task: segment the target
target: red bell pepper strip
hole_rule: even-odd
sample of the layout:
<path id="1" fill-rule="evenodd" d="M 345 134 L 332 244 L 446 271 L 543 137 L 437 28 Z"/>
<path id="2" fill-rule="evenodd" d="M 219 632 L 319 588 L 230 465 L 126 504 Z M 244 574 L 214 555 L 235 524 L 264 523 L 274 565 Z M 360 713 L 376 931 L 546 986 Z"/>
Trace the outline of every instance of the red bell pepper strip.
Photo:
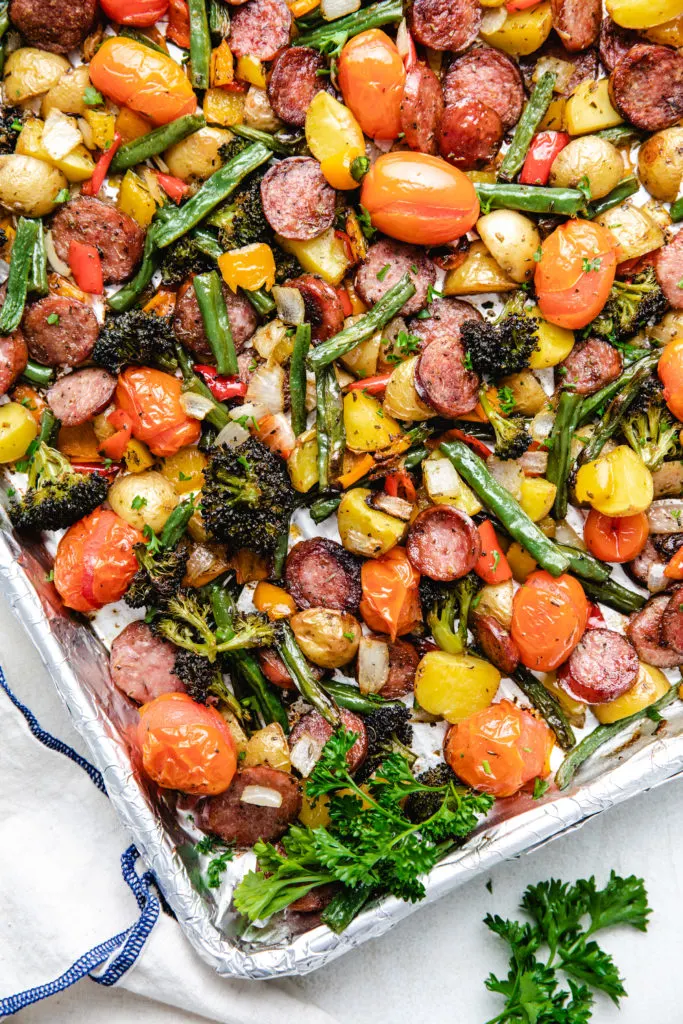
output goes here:
<path id="1" fill-rule="evenodd" d="M 82 290 L 91 294 L 102 294 L 104 289 L 103 276 L 100 254 L 95 246 L 77 241 L 73 239 L 69 242 L 68 262 L 77 285 Z"/>
<path id="2" fill-rule="evenodd" d="M 385 492 L 392 497 L 401 497 L 410 503 L 416 502 L 416 491 L 411 475 L 406 471 L 394 471 L 387 475 L 384 486 Z"/>
<path id="3" fill-rule="evenodd" d="M 115 154 L 122 143 L 122 137 L 119 132 L 115 132 L 114 139 L 109 148 L 101 154 L 95 166 L 92 177 L 81 185 L 81 193 L 90 196 L 97 196 L 104 182 L 107 172 Z"/>
<path id="4" fill-rule="evenodd" d="M 214 397 L 219 401 L 225 401 L 246 395 L 248 385 L 238 377 L 232 376 L 219 375 L 213 366 L 196 364 L 194 368 L 195 372 L 199 373 Z"/>
<path id="5" fill-rule="evenodd" d="M 544 131 L 536 135 L 532 141 L 519 178 L 520 183 L 530 185 L 539 185 L 544 186 L 548 184 L 552 165 L 556 157 L 570 143 L 570 136 L 564 132 Z"/>
<path id="6" fill-rule="evenodd" d="M 586 627 L 586 629 L 591 629 L 604 628 L 606 624 L 604 617 L 598 605 L 594 603 L 589 603 L 589 615 Z"/>
<path id="7" fill-rule="evenodd" d="M 351 265 L 353 265 L 355 261 L 350 238 L 346 232 L 335 228 L 334 235 L 342 242 L 344 249 L 346 258 Z"/>
<path id="8" fill-rule="evenodd" d="M 491 455 L 491 449 L 481 440 L 459 429 L 455 428 L 447 432 L 448 436 L 461 441 L 466 444 L 477 454 L 485 460 Z"/>
<path id="9" fill-rule="evenodd" d="M 179 203 L 185 196 L 189 190 L 189 186 L 180 179 L 172 175 L 156 172 L 156 176 L 160 186 L 163 190 L 174 202 Z"/>
<path id="10" fill-rule="evenodd" d="M 540 0 L 507 0 L 509 1 L 505 4 L 506 10 L 510 13 L 523 10 L 536 6 L 540 3 Z"/>
<path id="11" fill-rule="evenodd" d="M 393 371 L 387 371 L 385 373 L 360 379 L 349 384 L 347 388 L 348 391 L 363 391 L 373 395 L 379 394 L 385 390 Z"/>
<path id="12" fill-rule="evenodd" d="M 347 290 L 343 285 L 339 285 L 335 290 L 343 309 L 344 317 L 347 317 L 353 315 L 353 307 Z"/>
<path id="13" fill-rule="evenodd" d="M 98 449 L 105 457 L 118 461 L 122 459 L 132 436 L 133 419 L 125 410 L 115 409 L 107 418 L 107 422 L 115 429 L 115 433 L 101 442 Z"/>
<path id="14" fill-rule="evenodd" d="M 415 65 L 417 61 L 417 57 L 416 48 L 410 32 L 407 27 L 407 23 L 404 19 L 399 26 L 396 38 L 396 45 L 403 62 L 406 71 Z"/>
<path id="15" fill-rule="evenodd" d="M 474 568 L 475 572 L 488 584 L 495 584 L 507 581 L 512 578 L 512 572 L 506 557 L 501 548 L 493 526 L 489 520 L 485 520 L 477 527 L 482 543 L 482 552 Z"/>
<path id="16" fill-rule="evenodd" d="M 168 27 L 166 33 L 166 40 L 174 43 L 179 47 L 187 49 L 190 47 L 190 28 L 189 9 L 186 0 L 170 0 Z"/>
<path id="17" fill-rule="evenodd" d="M 104 466 L 103 464 L 94 462 L 81 462 L 71 461 L 71 467 L 75 472 L 87 475 L 96 473 L 108 479 L 113 479 L 119 471 L 120 466 Z"/>

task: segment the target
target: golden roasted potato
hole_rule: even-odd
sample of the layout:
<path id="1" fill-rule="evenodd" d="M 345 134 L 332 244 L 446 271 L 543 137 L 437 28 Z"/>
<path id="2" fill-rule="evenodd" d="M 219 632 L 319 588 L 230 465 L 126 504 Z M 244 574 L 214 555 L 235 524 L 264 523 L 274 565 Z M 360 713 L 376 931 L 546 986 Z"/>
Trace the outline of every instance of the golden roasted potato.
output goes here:
<path id="1" fill-rule="evenodd" d="M 306 657 L 315 664 L 325 668 L 339 668 L 355 658 L 362 633 L 360 625 L 354 616 L 346 612 L 319 607 L 306 609 L 292 616 L 290 624 L 298 643 Z"/>
<path id="2" fill-rule="evenodd" d="M 38 217 L 51 213 L 55 207 L 55 199 L 59 192 L 68 186 L 67 179 L 61 171 L 44 161 L 31 156 L 25 156 L 14 153 L 0 156 L 0 204 L 15 214 L 31 217 Z"/>
<path id="3" fill-rule="evenodd" d="M 31 47 L 24 47 L 16 50 L 7 58 L 4 69 L 5 81 L 5 96 L 8 103 L 13 104 L 20 103 L 32 97 L 43 94 L 59 83 L 70 70 L 69 62 L 63 57 L 44 50 Z"/>
<path id="4" fill-rule="evenodd" d="M 43 118 L 47 117 L 51 110 L 56 109 L 68 114 L 85 115 L 89 109 L 84 101 L 84 93 L 89 84 L 89 75 L 87 65 L 81 65 L 65 75 L 46 93 L 42 100 L 41 109 Z"/>
<path id="5" fill-rule="evenodd" d="M 338 528 L 343 546 L 352 553 L 367 557 L 378 557 L 392 548 L 402 539 L 408 528 L 408 523 L 369 506 L 366 499 L 372 494 L 371 490 L 364 488 L 354 488 L 343 495 L 337 513 Z"/>
<path id="6" fill-rule="evenodd" d="M 603 198 L 619 183 L 624 173 L 624 160 L 618 149 L 606 140 L 594 135 L 587 135 L 571 141 L 557 156 L 552 165 L 550 175 L 550 185 L 557 187 L 576 188 L 581 179 L 587 179 L 590 187 L 592 198 Z"/>
<path id="7" fill-rule="evenodd" d="M 515 282 L 524 283 L 532 278 L 536 265 L 534 258 L 541 244 L 540 234 L 532 220 L 517 211 L 500 209 L 480 217 L 475 226 L 485 246 L 499 265 Z"/>
<path id="8" fill-rule="evenodd" d="M 649 137 L 640 147 L 638 157 L 638 169 L 639 177 L 643 185 L 655 199 L 671 202 L 677 199 L 683 178 L 683 127 L 673 127 L 658 132 Z"/>
<path id="9" fill-rule="evenodd" d="M 216 127 L 206 126 L 172 146 L 164 152 L 163 157 L 171 174 L 184 181 L 203 180 L 211 176 L 222 164 L 220 148 L 234 136 L 228 130 Z"/>
<path id="10" fill-rule="evenodd" d="M 114 512 L 131 525 L 140 530 L 148 526 L 156 533 L 162 529 L 178 502 L 178 497 L 171 482 L 159 472 L 148 470 L 141 473 L 119 476 L 109 489 L 108 500 Z"/>

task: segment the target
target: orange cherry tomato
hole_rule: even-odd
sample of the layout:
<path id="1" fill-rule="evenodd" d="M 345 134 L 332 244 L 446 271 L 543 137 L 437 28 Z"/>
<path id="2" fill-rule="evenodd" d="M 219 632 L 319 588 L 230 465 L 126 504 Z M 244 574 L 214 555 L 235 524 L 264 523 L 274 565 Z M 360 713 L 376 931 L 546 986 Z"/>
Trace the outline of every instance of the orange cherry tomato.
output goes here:
<path id="1" fill-rule="evenodd" d="M 146 443 L 153 454 L 163 457 L 173 455 L 182 447 L 195 443 L 199 438 L 201 431 L 199 421 L 188 417 L 180 401 L 181 393 L 181 381 L 159 370 L 147 367 L 129 367 L 119 377 L 115 395 L 116 405 L 129 415 L 132 421 L 132 435 L 137 439 Z"/>
<path id="2" fill-rule="evenodd" d="M 109 18 L 120 24 L 142 27 L 151 27 L 166 14 L 169 4 L 169 0 L 101 0 L 101 8 Z"/>
<path id="3" fill-rule="evenodd" d="M 196 111 L 196 97 L 192 87 L 182 68 L 170 57 L 128 38 L 119 36 L 106 39 L 90 62 L 89 69 L 90 78 L 96 89 L 120 106 L 126 106 L 149 118 L 157 125 L 161 125 Z"/>
<path id="4" fill-rule="evenodd" d="M 198 795 L 214 795 L 224 792 L 229 786 L 236 772 L 237 761 L 235 741 L 226 722 L 216 709 L 198 704 L 186 693 L 165 693 L 141 707 L 137 735 L 142 754 L 144 772 L 161 787 Z"/>
<path id="5" fill-rule="evenodd" d="M 346 106 L 351 110 L 366 135 L 374 139 L 394 140 L 401 131 L 400 110 L 406 76 L 403 61 L 396 46 L 387 34 L 377 28 L 357 34 L 350 39 L 343 48 L 339 59 L 337 76 Z"/>
<path id="6" fill-rule="evenodd" d="M 576 609 L 573 595 L 562 586 L 547 585 L 544 580 L 523 584 L 514 596 L 511 635 L 519 647 L 522 663 L 527 667 L 535 670 L 550 671 L 564 662 L 581 638 L 588 618 L 588 606 L 584 596 L 585 608 Z"/>
<path id="7" fill-rule="evenodd" d="M 664 574 L 667 578 L 679 580 L 683 578 L 683 548 L 679 548 L 679 549 L 670 560 L 664 570 Z"/>
<path id="8" fill-rule="evenodd" d="M 511 796 L 532 779 L 549 773 L 549 759 L 554 743 L 553 734 L 546 724 L 531 713 L 508 700 L 504 699 L 476 713 L 450 728 L 446 736 L 444 754 L 446 761 L 459 778 L 475 789 L 499 797 Z"/>
<path id="9" fill-rule="evenodd" d="M 669 409 L 678 420 L 683 419 L 683 337 L 679 337 L 667 344 L 663 351 L 658 364 L 658 375 L 664 387 L 664 397 Z"/>
<path id="10" fill-rule="evenodd" d="M 361 614 L 368 627 L 376 632 L 389 633 L 392 640 L 411 631 L 415 624 L 422 619 L 418 590 L 420 575 L 410 563 L 404 548 L 396 546 L 379 558 L 366 560 L 361 569 L 362 597 L 360 605 Z"/>
<path id="11" fill-rule="evenodd" d="M 66 607 L 83 612 L 91 612 L 122 597 L 139 567 L 134 551 L 135 544 L 143 542 L 143 535 L 110 510 L 99 508 L 69 528 L 59 542 L 54 564 L 54 584 Z"/>
<path id="12" fill-rule="evenodd" d="M 554 577 L 545 570 L 536 570 L 527 577 L 526 584 L 534 587 L 551 591 L 555 588 L 559 588 L 564 594 L 569 597 L 581 623 L 581 632 L 583 633 L 590 614 L 591 606 L 579 581 L 572 576 L 564 574 L 558 577 Z"/>
<path id="13" fill-rule="evenodd" d="M 473 185 L 464 173 L 438 157 L 416 152 L 399 151 L 382 155 L 374 163 L 363 179 L 360 202 L 369 211 L 373 225 L 385 234 L 401 241 L 430 246 L 446 244 L 459 238 L 472 228 L 478 219 L 480 207 Z"/>
<path id="14" fill-rule="evenodd" d="M 592 508 L 584 524 L 584 540 L 591 554 L 604 561 L 616 563 L 630 562 L 645 548 L 649 534 L 649 527 L 647 515 L 642 513 L 616 518 L 605 515 Z"/>
<path id="15" fill-rule="evenodd" d="M 542 254 L 535 271 L 535 285 L 540 309 L 544 318 L 553 324 L 573 330 L 584 327 L 596 317 L 606 302 L 615 277 L 617 261 L 617 243 L 611 232 L 588 220 L 570 220 L 561 225 L 542 243 Z"/>

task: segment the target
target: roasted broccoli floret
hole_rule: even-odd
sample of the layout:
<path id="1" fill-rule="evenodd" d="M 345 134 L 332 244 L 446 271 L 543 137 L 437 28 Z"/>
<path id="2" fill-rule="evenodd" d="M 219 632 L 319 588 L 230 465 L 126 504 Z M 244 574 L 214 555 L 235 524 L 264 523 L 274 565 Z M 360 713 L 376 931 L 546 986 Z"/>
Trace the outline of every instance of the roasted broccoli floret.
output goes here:
<path id="1" fill-rule="evenodd" d="M 280 536 L 286 528 L 295 504 L 295 495 L 283 460 L 255 438 L 250 438 L 234 449 L 223 446 L 213 449 L 204 472 L 204 484 L 202 490 L 202 518 L 208 533 L 213 539 L 227 544 L 234 549 L 247 548 L 263 554 L 271 554 Z"/>
<path id="2" fill-rule="evenodd" d="M 226 163 L 233 159 L 237 156 L 252 144 L 251 140 L 243 138 L 237 135 L 233 135 L 233 137 L 219 148 L 219 154 L 223 162 Z"/>
<path id="3" fill-rule="evenodd" d="M 638 395 L 622 424 L 621 430 L 629 444 L 652 472 L 660 468 L 665 459 L 675 453 L 679 448 L 678 439 L 680 424 L 671 416 L 664 400 L 662 385 L 654 376 L 649 378 L 641 387 Z"/>
<path id="4" fill-rule="evenodd" d="M 175 338 L 170 318 L 157 316 L 139 309 L 134 309 L 118 315 L 108 314 L 92 353 L 92 360 L 116 376 L 128 364 L 155 366 L 171 371 L 177 367 L 175 352 Z"/>
<path id="5" fill-rule="evenodd" d="M 180 649 L 175 653 L 174 672 L 185 685 L 188 693 L 198 703 L 205 704 L 213 699 L 225 704 L 241 719 L 248 717 L 246 711 L 226 684 L 221 668 L 218 664 L 212 663 L 202 656 L 187 650 Z"/>
<path id="6" fill-rule="evenodd" d="M 240 247 L 259 242 L 269 242 L 272 236 L 272 230 L 265 217 L 261 199 L 260 187 L 262 175 L 253 173 L 230 198 L 229 201 L 220 206 L 209 218 L 209 223 L 219 228 L 219 239 L 222 246 L 227 249 Z"/>
<path id="7" fill-rule="evenodd" d="M 409 820 L 416 823 L 424 821 L 431 817 L 437 812 L 443 801 L 442 787 L 458 782 L 457 777 L 444 761 L 417 776 L 417 781 L 423 785 L 434 788 L 436 792 L 423 791 L 411 794 L 406 801 L 404 808 L 404 813 Z"/>
<path id="8" fill-rule="evenodd" d="M 520 418 L 505 418 L 493 405 L 486 394 L 486 388 L 482 388 L 479 395 L 479 400 L 490 423 L 494 430 L 496 440 L 495 455 L 502 460 L 516 459 L 521 457 L 527 450 L 533 440 L 526 428 L 526 421 Z"/>
<path id="9" fill-rule="evenodd" d="M 412 763 L 416 760 L 416 756 L 410 748 L 413 732 L 410 722 L 411 712 L 404 704 L 392 702 L 374 711 L 365 717 L 364 722 L 366 729 L 368 748 L 366 759 L 355 774 L 356 781 L 362 785 L 379 767 L 387 756 L 394 752 L 399 752 Z"/>
<path id="10" fill-rule="evenodd" d="M 451 654 L 461 654 L 466 650 L 469 612 L 474 598 L 483 584 L 481 579 L 473 572 L 453 583 L 441 583 L 422 577 L 419 590 L 422 609 L 434 639 L 441 649 Z"/>
<path id="11" fill-rule="evenodd" d="M 0 112 L 0 154 L 8 154 L 14 152 L 17 140 L 22 128 L 23 113 L 20 108 L 5 106 Z"/>
<path id="12" fill-rule="evenodd" d="M 213 260 L 200 249 L 191 235 L 186 234 L 163 250 L 160 268 L 163 286 L 174 288 L 179 286 L 192 275 L 206 272 L 214 268 L 215 264 Z"/>
<path id="13" fill-rule="evenodd" d="M 28 489 L 22 497 L 11 501 L 9 511 L 10 520 L 17 529 L 28 531 L 57 530 L 67 528 L 93 511 L 106 500 L 108 488 L 105 478 L 97 473 L 88 474 L 75 471 L 68 459 L 57 450 L 42 441 L 37 448 L 28 465 Z"/>
<path id="14" fill-rule="evenodd" d="M 137 608 L 153 605 L 163 605 L 178 592 L 185 573 L 188 555 L 184 547 L 174 550 L 160 549 L 154 552 L 147 544 L 139 543 L 134 548 L 139 568 L 123 598 L 130 607 Z"/>
<path id="15" fill-rule="evenodd" d="M 521 290 L 512 294 L 498 319 L 493 321 L 468 320 L 461 326 L 461 337 L 473 369 L 482 376 L 496 379 L 527 369 L 533 352 L 538 349 L 538 320 L 525 311 L 526 293 Z"/>
<path id="16" fill-rule="evenodd" d="M 235 618 L 232 626 L 233 634 L 228 640 L 219 635 L 213 620 L 210 607 L 196 592 L 180 591 L 167 602 L 163 610 L 153 622 L 153 629 L 161 636 L 181 648 L 199 655 L 213 664 L 220 655 L 247 648 L 272 645 L 276 638 L 276 626 L 258 614 Z"/>
<path id="17" fill-rule="evenodd" d="M 273 242 L 270 243 L 275 262 L 275 276 L 277 284 L 281 284 L 302 274 L 303 270 L 298 260 L 294 254 L 288 253 Z"/>
<path id="18" fill-rule="evenodd" d="M 657 281 L 654 267 L 650 266 L 629 281 L 615 281 L 613 285 L 606 303 L 599 315 L 585 330 L 585 335 L 598 336 L 615 343 L 622 342 L 633 336 L 646 327 L 657 323 L 664 315 L 668 307 L 667 301 Z"/>

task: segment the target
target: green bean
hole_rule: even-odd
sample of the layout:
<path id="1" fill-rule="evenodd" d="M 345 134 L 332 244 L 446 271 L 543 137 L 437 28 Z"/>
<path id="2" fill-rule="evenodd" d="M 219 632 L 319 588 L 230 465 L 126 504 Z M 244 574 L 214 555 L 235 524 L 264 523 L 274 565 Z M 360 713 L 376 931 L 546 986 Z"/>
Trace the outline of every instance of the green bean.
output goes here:
<path id="1" fill-rule="evenodd" d="M 195 511 L 194 501 L 189 498 L 176 506 L 164 525 L 159 536 L 159 541 L 162 547 L 166 549 L 174 549 L 177 545 L 183 536 L 190 520 Z"/>
<path id="2" fill-rule="evenodd" d="M 610 579 L 598 583 L 583 576 L 581 580 L 582 587 L 587 595 L 593 600 L 604 604 L 624 614 L 630 614 L 641 609 L 646 604 L 646 598 L 624 587 Z"/>
<path id="3" fill-rule="evenodd" d="M 568 483 L 571 461 L 571 446 L 577 422 L 581 412 L 581 397 L 572 391 L 563 391 L 560 396 L 553 426 L 549 439 L 549 454 L 546 478 L 557 487 L 554 505 L 555 519 L 564 518 L 567 512 L 568 500 Z"/>
<path id="4" fill-rule="evenodd" d="M 154 51 L 168 56 L 167 51 L 162 47 L 154 42 L 150 37 L 139 31 L 129 26 L 121 26 L 118 35 L 132 39 L 139 43 L 146 46 Z"/>
<path id="5" fill-rule="evenodd" d="M 230 27 L 230 16 L 228 10 L 220 0 L 209 0 L 209 27 L 211 35 L 219 41 L 225 39 L 229 35 Z"/>
<path id="6" fill-rule="evenodd" d="M 522 545 L 542 567 L 555 576 L 559 576 L 569 568 L 570 560 L 539 528 L 527 515 L 508 491 L 492 476 L 483 460 L 460 441 L 449 441 L 441 444 L 440 448 L 476 494 L 480 501 L 494 512 L 510 535 Z"/>
<path id="7" fill-rule="evenodd" d="M 601 130 L 595 133 L 596 136 L 610 142 L 616 146 L 622 145 L 631 142 L 640 141 L 643 137 L 641 133 L 631 126 L 623 125 L 619 125 L 613 127 Z"/>
<path id="8" fill-rule="evenodd" d="M 212 175 L 189 200 L 180 207 L 174 208 L 164 220 L 158 221 L 148 233 L 156 247 L 164 248 L 195 227 L 205 216 L 234 191 L 245 177 L 269 159 L 271 155 L 270 150 L 262 144 L 256 143 L 241 152 Z"/>
<path id="9" fill-rule="evenodd" d="M 59 422 L 50 409 L 46 408 L 42 412 L 40 420 L 40 427 L 38 435 L 31 447 L 34 453 L 40 444 L 44 443 L 49 445 L 53 436 L 59 428 Z"/>
<path id="10" fill-rule="evenodd" d="M 411 470 L 415 469 L 427 458 L 430 453 L 428 449 L 422 445 L 416 447 L 408 450 L 402 461 L 404 470 Z"/>
<path id="11" fill-rule="evenodd" d="M 0 5 L 0 38 L 4 37 L 9 27 L 8 0 L 4 0 Z"/>
<path id="12" fill-rule="evenodd" d="M 319 486 L 323 489 L 328 487 L 331 480 L 341 472 L 345 442 L 343 411 L 343 402 L 334 367 L 329 366 L 316 373 L 318 468 Z"/>
<path id="13" fill-rule="evenodd" d="M 266 290 L 262 288 L 255 291 L 245 290 L 244 293 L 257 313 L 261 316 L 266 316 L 275 309 L 275 302 Z"/>
<path id="14" fill-rule="evenodd" d="M 661 351 L 650 352 L 641 359 L 630 364 L 618 378 L 592 395 L 584 397 L 581 406 L 580 415 L 576 426 L 580 427 L 590 420 L 595 412 L 608 402 L 620 391 L 625 387 L 643 370 L 651 370 L 658 364 Z"/>
<path id="15" fill-rule="evenodd" d="M 47 260 L 45 246 L 45 234 L 41 222 L 39 222 L 32 259 L 32 263 L 29 281 L 29 291 L 45 297 L 49 292 L 47 266 Z"/>
<path id="16" fill-rule="evenodd" d="M 239 372 L 237 357 L 225 300 L 217 271 L 195 275 L 193 285 L 208 342 L 215 359 L 217 371 L 220 375 L 236 376 Z"/>
<path id="17" fill-rule="evenodd" d="M 292 429 L 297 437 L 306 429 L 307 414 L 306 407 L 306 360 L 311 340 L 311 329 L 310 324 L 299 324 L 296 330 L 291 359 L 289 375 Z"/>
<path id="18" fill-rule="evenodd" d="M 609 194 L 588 206 L 588 215 L 589 219 L 594 219 L 601 214 L 619 205 L 632 195 L 638 191 L 639 185 L 637 178 L 633 176 L 629 176 L 621 181 Z"/>
<path id="19" fill-rule="evenodd" d="M 194 88 L 204 90 L 209 88 L 211 42 L 206 5 L 206 0 L 188 0 L 190 35 L 190 81 Z"/>
<path id="20" fill-rule="evenodd" d="M 557 546 L 570 560 L 569 571 L 582 579 L 591 581 L 595 583 L 601 583 L 609 579 L 611 572 L 610 567 L 593 556 L 570 545 L 563 544 L 556 542 Z"/>
<path id="21" fill-rule="evenodd" d="M 671 219 L 675 224 L 683 220 L 683 197 L 671 204 L 669 212 Z"/>
<path id="22" fill-rule="evenodd" d="M 41 387 L 48 387 L 53 381 L 56 373 L 52 367 L 42 365 L 33 360 L 29 359 L 21 375 L 24 379 L 31 383 Z"/>
<path id="23" fill-rule="evenodd" d="M 377 332 L 399 313 L 404 304 L 414 295 L 416 288 L 407 272 L 397 283 L 390 288 L 376 304 L 353 325 L 344 329 L 336 335 L 318 345 L 308 357 L 308 367 L 317 372 L 344 355 Z"/>
<path id="24" fill-rule="evenodd" d="M 285 527 L 278 536 L 273 555 L 272 562 L 272 569 L 271 573 L 272 577 L 277 580 L 282 579 L 289 548 L 290 519 L 288 519 Z"/>
<path id="25" fill-rule="evenodd" d="M 657 714 L 676 700 L 678 696 L 678 684 L 674 684 L 662 697 L 646 708 L 640 710 L 629 716 L 611 724 L 598 726 L 576 746 L 574 750 L 566 757 L 556 772 L 555 782 L 559 790 L 563 790 L 568 787 L 581 765 L 602 746 L 634 724 L 645 720 Z"/>
<path id="26" fill-rule="evenodd" d="M 336 935 L 344 932 L 351 922 L 361 911 L 372 895 L 373 887 L 366 885 L 360 884 L 354 887 L 344 886 L 340 891 L 336 892 L 332 899 L 322 912 L 321 919 Z"/>
<path id="27" fill-rule="evenodd" d="M 191 238 L 197 248 L 203 253 L 216 261 L 225 252 L 217 238 L 211 231 L 201 227 L 197 227 L 191 233 Z"/>
<path id="28" fill-rule="evenodd" d="M 164 151 L 174 144 L 186 138 L 206 125 L 206 121 L 202 114 L 184 116 L 157 128 L 148 133 L 122 145 L 115 154 L 110 168 L 112 173 L 119 173 Z"/>
<path id="29" fill-rule="evenodd" d="M 511 676 L 534 707 L 541 715 L 555 735 L 559 746 L 564 750 L 569 750 L 576 745 L 576 738 L 572 728 L 559 702 L 528 669 L 520 664 Z"/>
<path id="30" fill-rule="evenodd" d="M 0 336 L 12 333 L 20 324 L 24 309 L 28 292 L 30 271 L 38 232 L 41 222 L 20 217 L 18 223 L 13 245 L 5 298 L 0 315 Z"/>
<path id="31" fill-rule="evenodd" d="M 280 655 L 289 671 L 293 681 L 301 696 L 317 710 L 333 728 L 337 728 L 340 723 L 339 711 L 312 674 L 307 662 L 299 648 L 292 630 L 288 623 L 283 621 L 281 626 L 282 630 L 281 639 L 277 646 Z"/>
<path id="32" fill-rule="evenodd" d="M 220 431 L 224 427 L 231 421 L 228 409 L 214 397 L 207 385 L 194 373 L 193 365 L 187 352 L 181 345 L 177 343 L 176 348 L 178 363 L 183 376 L 183 390 L 204 396 L 212 402 L 213 408 L 205 415 L 205 420 Z"/>
<path id="33" fill-rule="evenodd" d="M 341 497 L 336 496 L 334 497 L 328 497 L 320 498 L 310 506 L 309 513 L 314 523 L 320 524 L 332 515 L 337 509 L 341 501 Z"/>
<path id="34" fill-rule="evenodd" d="M 357 714 L 369 714 L 381 707 L 393 707 L 400 706 L 400 702 L 388 700 L 375 693 L 362 694 L 358 687 L 335 679 L 326 679 L 322 685 L 324 689 L 335 702 L 339 706 Z"/>
<path id="35" fill-rule="evenodd" d="M 523 166 L 527 153 L 536 132 L 552 101 L 556 75 L 551 72 L 545 72 L 540 78 L 534 88 L 517 125 L 509 148 L 500 166 L 498 176 L 500 180 L 511 181 Z"/>
<path id="36" fill-rule="evenodd" d="M 401 0 L 382 0 L 367 7 L 328 23 L 303 34 L 297 40 L 297 45 L 310 47 L 327 52 L 332 45 L 336 51 L 341 50 L 348 38 L 370 29 L 401 21 L 403 14 L 403 6 Z"/>
<path id="37" fill-rule="evenodd" d="M 650 369 L 641 367 L 628 386 L 623 388 L 612 400 L 602 416 L 597 426 L 578 457 L 578 465 L 582 465 L 597 458 L 605 445 L 616 433 L 628 411 L 639 395 L 640 388 L 644 381 L 650 374 Z"/>
<path id="38" fill-rule="evenodd" d="M 585 208 L 586 202 L 584 194 L 579 190 L 568 188 L 557 188 L 515 184 L 480 184 L 476 183 L 474 187 L 480 201 L 483 214 L 495 209 L 505 209 L 522 210 L 539 214 L 560 214 L 572 217 Z"/>
<path id="39" fill-rule="evenodd" d="M 274 134 L 246 125 L 234 125 L 229 129 L 232 133 L 250 141 L 261 143 L 269 148 L 272 152 L 285 156 L 298 154 L 307 149 L 304 135 L 284 136 L 282 132 Z"/>
<path id="40" fill-rule="evenodd" d="M 110 308 L 116 312 L 124 312 L 130 309 L 138 300 L 150 283 L 157 267 L 158 259 L 158 254 L 155 249 L 153 235 L 153 228 L 147 231 L 141 264 L 134 278 L 107 299 Z"/>

